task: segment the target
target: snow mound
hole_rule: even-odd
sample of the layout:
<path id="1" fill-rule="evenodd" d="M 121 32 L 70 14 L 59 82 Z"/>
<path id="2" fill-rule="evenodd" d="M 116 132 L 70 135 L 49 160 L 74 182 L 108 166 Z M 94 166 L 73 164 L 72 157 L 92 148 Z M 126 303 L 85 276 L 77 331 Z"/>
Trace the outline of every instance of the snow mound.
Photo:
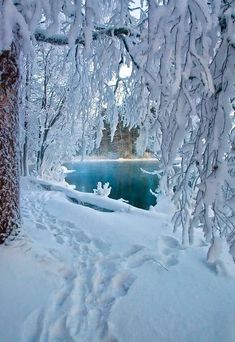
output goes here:
<path id="1" fill-rule="evenodd" d="M 207 261 L 209 265 L 211 265 L 215 269 L 217 273 L 222 275 L 227 276 L 235 277 L 235 264 L 231 254 L 230 255 L 229 247 L 225 238 L 221 237 L 214 237 L 213 241 L 208 251 L 207 257 Z"/>

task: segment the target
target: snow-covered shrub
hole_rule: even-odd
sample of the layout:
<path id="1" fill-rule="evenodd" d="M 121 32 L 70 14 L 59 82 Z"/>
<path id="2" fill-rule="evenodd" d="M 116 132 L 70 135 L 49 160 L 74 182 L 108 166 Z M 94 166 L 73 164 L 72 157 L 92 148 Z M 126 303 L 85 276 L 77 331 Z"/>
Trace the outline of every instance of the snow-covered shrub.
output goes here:
<path id="1" fill-rule="evenodd" d="M 98 182 L 97 185 L 97 189 L 93 189 L 94 193 L 98 195 L 107 197 L 109 196 L 111 191 L 111 187 L 109 187 L 109 182 L 107 182 L 103 185 L 102 186 L 102 182 Z"/>

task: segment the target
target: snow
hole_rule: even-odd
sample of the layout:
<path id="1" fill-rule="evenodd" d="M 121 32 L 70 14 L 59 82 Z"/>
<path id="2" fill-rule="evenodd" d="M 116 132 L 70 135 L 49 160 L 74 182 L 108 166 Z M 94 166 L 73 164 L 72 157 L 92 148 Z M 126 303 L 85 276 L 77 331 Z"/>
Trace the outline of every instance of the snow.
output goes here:
<path id="1" fill-rule="evenodd" d="M 214 237 L 213 241 L 208 251 L 207 258 L 208 263 L 215 267 L 216 271 L 225 275 L 235 276 L 235 272 L 234 261 L 232 255 L 232 249 L 229 254 L 229 248 L 227 244 L 226 239 L 223 237 Z"/>
<path id="2" fill-rule="evenodd" d="M 0 296 L 1 305 L 0 310 L 0 340 L 6 342 L 16 341 L 19 340 L 19 333 L 21 330 L 23 321 L 36 309 L 46 304 L 49 296 L 58 285 L 59 279 L 56 274 L 56 268 L 59 263 L 54 263 L 51 259 L 47 258 L 45 254 L 38 253 L 35 245 L 32 255 L 31 252 L 31 245 L 28 246 L 26 242 L 19 245 L 5 247 L 1 246 L 0 251 L 0 269 L 1 271 L 0 286 L 1 291 Z"/>
<path id="3" fill-rule="evenodd" d="M 86 162 L 92 163 L 101 162 L 122 162 L 132 162 L 143 161 L 156 162 L 156 158 L 136 158 L 136 157 L 131 159 L 129 158 L 118 158 L 112 159 L 96 156 L 98 155 L 94 155 L 90 156 L 86 156 L 86 159 L 83 161 Z M 72 162 L 80 162 L 81 160 L 81 158 L 79 157 L 74 157 L 72 160 Z"/>
<path id="4" fill-rule="evenodd" d="M 96 195 L 108 197 L 109 196 L 111 191 L 111 187 L 109 187 L 109 182 L 104 183 L 104 185 L 102 185 L 102 182 L 98 182 L 97 185 L 97 189 L 93 189 L 93 191 Z"/>
<path id="5" fill-rule="evenodd" d="M 235 279 L 228 274 L 218 274 L 213 264 L 220 257 L 224 242 L 216 240 L 220 245 L 207 264 L 208 247 L 201 234 L 195 232 L 195 245 L 187 249 L 182 247 L 179 235 L 171 233 L 173 229 L 170 220 L 172 208 L 164 197 L 159 202 L 159 207 L 148 211 L 132 208 L 128 211 L 121 208 L 118 200 L 114 212 L 103 212 L 68 201 L 68 191 L 76 192 L 59 184 L 46 182 L 47 186 L 51 184 L 50 191 L 41 188 L 42 180 L 24 179 L 21 204 L 24 226 L 20 238 L 0 248 L 0 304 L 0 341 L 9 342 L 37 342 L 77 341 L 88 342 L 110 341 L 131 342 L 172 342 L 176 341 L 185 342 L 218 342 L 222 341 L 231 342 L 235 341 L 235 293 L 234 289 Z M 109 201 L 113 200 L 92 194 L 85 194 L 87 197 Z"/>

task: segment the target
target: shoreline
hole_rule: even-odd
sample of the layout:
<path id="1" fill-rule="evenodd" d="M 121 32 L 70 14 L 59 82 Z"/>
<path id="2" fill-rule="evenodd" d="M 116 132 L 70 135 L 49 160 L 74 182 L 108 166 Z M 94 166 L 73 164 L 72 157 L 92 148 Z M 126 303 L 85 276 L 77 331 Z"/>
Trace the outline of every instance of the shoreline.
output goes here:
<path id="1" fill-rule="evenodd" d="M 91 158 L 83 160 L 77 159 L 72 159 L 71 161 L 67 161 L 64 163 L 78 163 L 95 162 L 139 162 L 143 161 L 148 162 L 158 162 L 158 160 L 154 158 L 138 158 L 132 159 L 122 158 L 114 159 L 106 158 L 108 159 L 102 158 Z"/>

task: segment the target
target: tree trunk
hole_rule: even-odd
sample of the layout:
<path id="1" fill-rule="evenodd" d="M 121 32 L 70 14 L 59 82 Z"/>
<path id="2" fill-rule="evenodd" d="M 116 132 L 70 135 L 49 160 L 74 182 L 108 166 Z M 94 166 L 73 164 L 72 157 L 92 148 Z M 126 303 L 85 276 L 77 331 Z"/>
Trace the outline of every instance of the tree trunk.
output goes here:
<path id="1" fill-rule="evenodd" d="M 12 43 L 10 49 L 0 53 L 0 243 L 4 242 L 11 232 L 16 233 L 20 225 L 19 191 L 19 129 L 18 106 L 19 71 L 19 67 L 18 63 L 19 59 L 19 52 L 16 44 Z"/>

